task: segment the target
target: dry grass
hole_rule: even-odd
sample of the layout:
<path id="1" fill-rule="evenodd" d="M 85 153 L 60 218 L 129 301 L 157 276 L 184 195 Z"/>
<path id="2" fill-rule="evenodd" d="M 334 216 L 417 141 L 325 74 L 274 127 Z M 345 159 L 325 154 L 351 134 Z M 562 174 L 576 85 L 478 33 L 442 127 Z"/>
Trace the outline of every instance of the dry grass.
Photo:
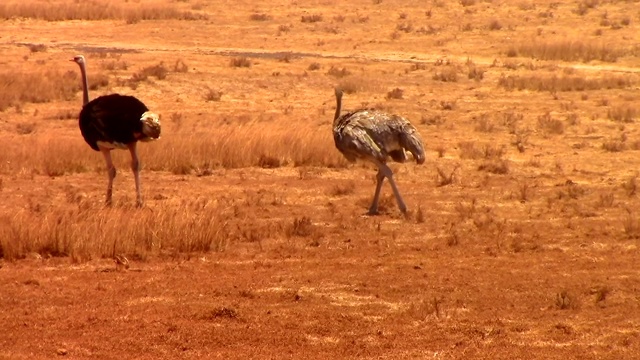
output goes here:
<path id="1" fill-rule="evenodd" d="M 342 167 L 347 163 L 333 145 L 329 129 L 317 130 L 310 126 L 301 126 L 292 130 L 288 124 L 270 124 L 253 122 L 244 125 L 234 124 L 222 126 L 205 134 L 176 134 L 170 138 L 161 139 L 162 143 L 155 143 L 148 146 L 149 157 L 145 155 L 147 167 L 153 170 L 164 170 L 181 173 L 183 169 L 197 169 L 205 167 L 213 167 L 234 168 L 254 166 L 264 167 L 265 159 L 278 159 L 270 162 L 278 165 Z"/>
<path id="2" fill-rule="evenodd" d="M 578 76 L 553 76 L 549 77 L 537 75 L 523 76 L 510 75 L 499 78 L 498 85 L 508 90 L 527 90 L 557 92 L 594 90 L 607 89 L 623 89 L 628 88 L 634 84 L 629 76 L 609 76 L 601 78 L 590 78 Z"/>
<path id="3" fill-rule="evenodd" d="M 640 112 L 637 107 L 632 105 L 626 104 L 624 105 L 614 106 L 609 108 L 607 111 L 607 118 L 616 122 L 631 123 L 636 119 L 637 119 L 640 114 Z"/>
<path id="4" fill-rule="evenodd" d="M 252 64 L 251 60 L 246 57 L 235 57 L 230 60 L 230 66 L 233 67 L 243 67 L 250 68 Z"/>
<path id="5" fill-rule="evenodd" d="M 74 98 L 77 92 L 81 87 L 80 76 L 75 72 L 69 71 L 65 72 L 61 72 L 57 70 L 38 70 L 26 72 L 11 71 L 7 71 L 0 73 L 0 109 L 2 111 L 11 106 L 19 106 L 25 103 L 40 103 L 49 102 L 55 100 L 70 100 Z"/>
<path id="6" fill-rule="evenodd" d="M 140 146 L 140 155 L 145 169 L 155 171 L 168 171 L 178 174 L 198 173 L 204 169 L 220 168 L 302 166 L 345 167 L 346 161 L 335 148 L 328 128 L 317 131 L 315 127 L 309 125 L 297 128 L 293 131 L 285 124 L 269 124 L 257 122 L 242 124 L 231 124 L 197 133 L 175 133 L 158 141 Z M 27 172 L 57 176 L 101 169 L 105 166 L 98 153 L 91 150 L 78 135 L 64 139 L 44 134 L 34 134 L 20 143 L 10 142 L 0 154 L 0 173 Z M 120 167 L 129 168 L 123 163 Z"/>
<path id="7" fill-rule="evenodd" d="M 44 210 L 36 207 L 10 215 L 4 215 L 0 227 L 0 251 L 8 261 L 25 257 L 29 253 L 37 253 L 50 256 L 67 256 L 77 262 L 123 254 L 133 258 L 144 259 L 153 254 L 164 252 L 190 252 L 223 251 L 230 241 L 238 240 L 238 235 L 232 235 L 228 225 L 230 214 L 225 216 L 221 210 L 213 206 L 199 206 L 193 203 L 197 210 L 186 207 L 179 208 L 163 207 L 153 211 L 128 208 L 98 209 L 84 208 L 81 203 L 77 209 L 53 208 Z"/>
<path id="8" fill-rule="evenodd" d="M 544 60 L 580 61 L 587 62 L 597 60 L 607 62 L 614 62 L 619 58 L 626 55 L 629 51 L 617 48 L 610 44 L 604 42 L 594 43 L 586 42 L 579 40 L 557 40 L 544 42 L 532 41 L 524 41 L 510 46 L 506 53 L 516 56 L 529 57 Z"/>
<path id="9" fill-rule="evenodd" d="M 151 5 L 135 3 L 115 4 L 113 2 L 101 1 L 82 2 L 76 1 L 54 2 L 39 2 L 35 3 L 31 2 L 8 1 L 0 4 L 0 19 L 30 18 L 50 21 L 87 20 L 91 21 L 112 19 L 123 20 L 130 24 L 136 23 L 141 20 L 166 20 L 170 19 L 183 20 L 206 20 L 208 15 L 198 12 L 177 10 L 175 6 L 165 5 Z"/>

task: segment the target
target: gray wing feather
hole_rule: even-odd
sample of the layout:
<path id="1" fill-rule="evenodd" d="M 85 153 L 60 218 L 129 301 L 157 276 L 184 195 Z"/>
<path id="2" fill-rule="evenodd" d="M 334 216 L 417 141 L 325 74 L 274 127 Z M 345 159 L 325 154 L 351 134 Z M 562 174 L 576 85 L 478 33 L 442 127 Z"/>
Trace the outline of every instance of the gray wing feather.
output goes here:
<path id="1" fill-rule="evenodd" d="M 396 162 L 403 162 L 407 160 L 405 150 L 411 152 L 418 163 L 423 163 L 425 158 L 422 140 L 417 130 L 409 121 L 402 117 L 374 110 L 360 110 L 340 116 L 334 128 L 334 139 L 338 150 L 342 152 L 348 160 L 353 161 L 357 158 L 366 158 L 370 160 L 374 159 L 384 163 L 389 156 Z"/>

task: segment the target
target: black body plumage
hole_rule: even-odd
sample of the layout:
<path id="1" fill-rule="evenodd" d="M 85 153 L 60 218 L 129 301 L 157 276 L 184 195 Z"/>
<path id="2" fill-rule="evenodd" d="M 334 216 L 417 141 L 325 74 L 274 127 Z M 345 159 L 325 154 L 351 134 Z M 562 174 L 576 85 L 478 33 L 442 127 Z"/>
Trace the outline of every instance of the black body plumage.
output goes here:
<path id="1" fill-rule="evenodd" d="M 93 150 L 99 151 L 98 142 L 116 144 L 128 144 L 140 140 L 144 140 L 145 135 L 143 134 L 141 116 L 149 110 L 142 102 L 135 97 L 117 94 L 111 94 L 109 95 L 101 96 L 89 102 L 82 108 L 79 118 L 79 126 L 83 137 Z"/>

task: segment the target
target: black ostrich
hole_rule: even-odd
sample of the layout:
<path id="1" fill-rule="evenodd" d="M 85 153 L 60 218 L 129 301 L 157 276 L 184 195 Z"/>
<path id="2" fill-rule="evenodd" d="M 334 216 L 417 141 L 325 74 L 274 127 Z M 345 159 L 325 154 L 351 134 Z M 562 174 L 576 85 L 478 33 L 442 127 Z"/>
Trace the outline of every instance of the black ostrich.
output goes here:
<path id="1" fill-rule="evenodd" d="M 140 163 L 137 152 L 137 142 L 154 140 L 160 137 L 161 127 L 158 115 L 150 112 L 148 108 L 136 97 L 117 94 L 103 95 L 89 102 L 88 89 L 88 83 L 84 56 L 78 55 L 70 60 L 77 63 L 80 67 L 82 77 L 83 95 L 83 107 L 79 116 L 79 126 L 83 137 L 93 150 L 101 152 L 105 159 L 109 177 L 105 204 L 110 205 L 112 201 L 112 191 L 113 181 L 116 175 L 116 170 L 111 157 L 111 149 L 128 149 L 132 157 L 131 166 L 135 179 L 137 206 L 143 206 L 140 179 Z"/>
<path id="2" fill-rule="evenodd" d="M 333 124 L 333 134 L 336 147 L 349 161 L 354 162 L 359 159 L 371 162 L 378 167 L 377 180 L 373 201 L 369 209 L 369 215 L 378 214 L 378 204 L 381 187 L 385 178 L 388 179 L 396 199 L 398 206 L 402 213 L 406 214 L 407 209 L 394 180 L 392 171 L 386 164 L 389 158 L 396 162 L 405 162 L 408 158 L 406 152 L 411 152 L 418 165 L 425 162 L 425 153 L 422 139 L 416 128 L 406 119 L 400 116 L 371 109 L 361 109 L 341 115 L 342 89 L 336 87 L 335 91 L 336 101 L 336 109 Z"/>

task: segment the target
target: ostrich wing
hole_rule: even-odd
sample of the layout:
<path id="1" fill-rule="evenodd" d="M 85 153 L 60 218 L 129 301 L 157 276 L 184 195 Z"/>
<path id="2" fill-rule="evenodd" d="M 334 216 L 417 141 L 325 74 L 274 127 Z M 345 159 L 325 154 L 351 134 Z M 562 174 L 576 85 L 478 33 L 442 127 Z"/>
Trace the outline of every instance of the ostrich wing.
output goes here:
<path id="1" fill-rule="evenodd" d="M 373 110 L 361 110 L 351 113 L 345 114 L 338 121 L 334 129 L 334 139 L 337 147 L 351 162 L 358 158 L 374 159 L 384 163 L 389 155 L 394 161 L 403 162 L 407 159 L 405 150 L 411 152 L 418 163 L 424 163 L 424 150 L 421 138 L 416 129 L 403 117 Z"/>

